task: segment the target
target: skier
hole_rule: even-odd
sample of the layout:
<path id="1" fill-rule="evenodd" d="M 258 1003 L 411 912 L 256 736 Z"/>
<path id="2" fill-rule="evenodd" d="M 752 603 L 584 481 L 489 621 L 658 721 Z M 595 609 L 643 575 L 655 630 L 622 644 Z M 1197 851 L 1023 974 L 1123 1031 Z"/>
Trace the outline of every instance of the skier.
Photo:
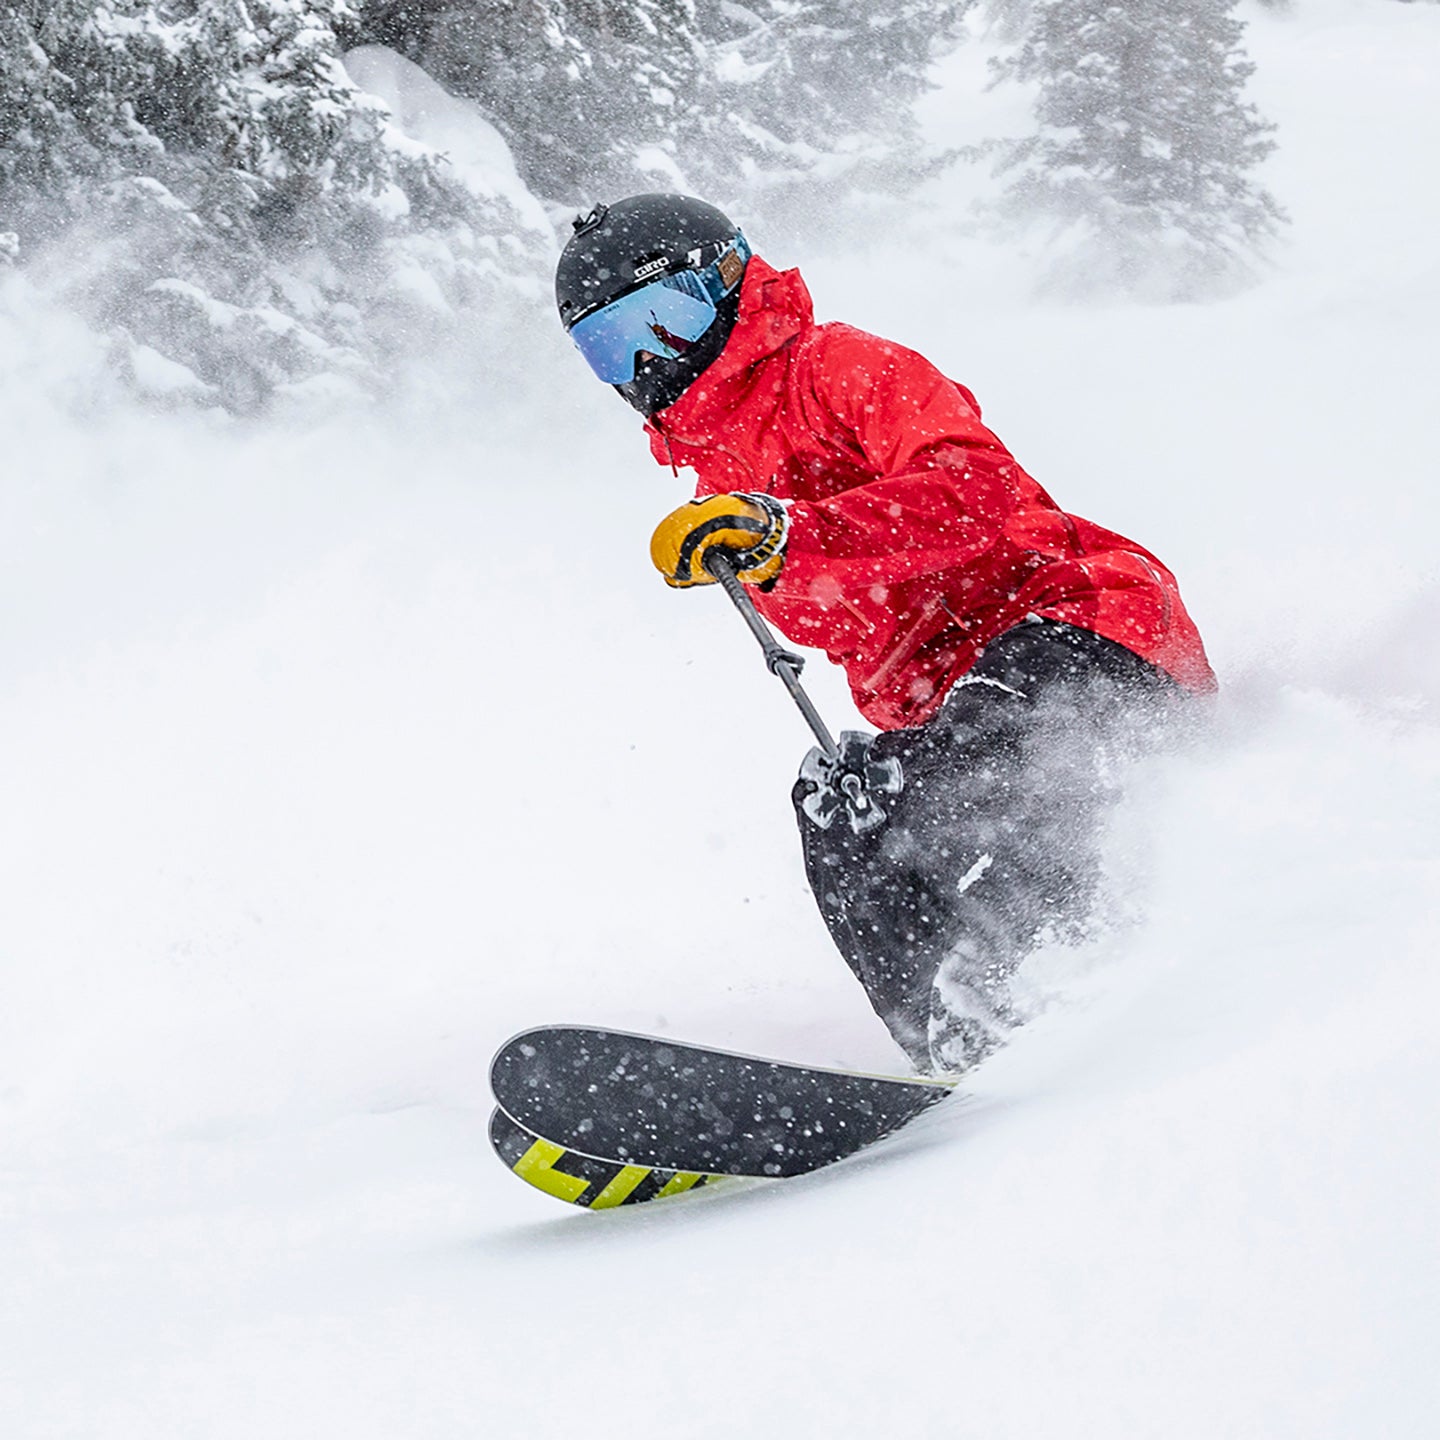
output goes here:
<path id="1" fill-rule="evenodd" d="M 920 1070 L 962 1071 L 988 1055 L 1018 1019 L 1007 984 L 1021 960 L 1044 938 L 1076 936 L 1097 902 L 1099 834 L 1122 761 L 1145 750 L 1191 694 L 1212 692 L 1216 682 L 1172 574 L 1140 545 L 1061 510 L 983 424 L 974 395 L 909 349 L 839 323 L 817 324 L 800 272 L 772 269 L 720 209 L 683 195 L 644 193 L 578 217 L 558 265 L 555 291 L 562 323 L 592 369 L 643 415 L 656 461 L 697 472 L 696 496 L 659 522 L 650 552 L 666 583 L 679 588 L 713 582 L 706 557 L 726 555 L 764 616 L 794 641 L 823 649 L 845 669 L 858 710 L 881 732 L 849 768 L 900 782 L 863 817 L 836 804 L 835 777 L 812 751 L 793 792 L 808 879 L 831 935 L 894 1037 Z"/>

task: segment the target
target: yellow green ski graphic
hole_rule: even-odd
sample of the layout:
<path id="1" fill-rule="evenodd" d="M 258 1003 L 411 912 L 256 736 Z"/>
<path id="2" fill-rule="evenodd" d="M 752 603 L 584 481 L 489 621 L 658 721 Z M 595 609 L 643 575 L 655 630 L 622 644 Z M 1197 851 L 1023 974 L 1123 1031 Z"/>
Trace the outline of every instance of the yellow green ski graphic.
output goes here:
<path id="1" fill-rule="evenodd" d="M 510 1170 L 533 1187 L 574 1206 L 595 1210 L 647 1202 L 685 1193 L 722 1178 L 696 1172 L 666 1170 L 598 1158 L 557 1144 L 523 1128 L 497 1106 L 491 1117 L 489 1131 L 492 1146 Z"/>

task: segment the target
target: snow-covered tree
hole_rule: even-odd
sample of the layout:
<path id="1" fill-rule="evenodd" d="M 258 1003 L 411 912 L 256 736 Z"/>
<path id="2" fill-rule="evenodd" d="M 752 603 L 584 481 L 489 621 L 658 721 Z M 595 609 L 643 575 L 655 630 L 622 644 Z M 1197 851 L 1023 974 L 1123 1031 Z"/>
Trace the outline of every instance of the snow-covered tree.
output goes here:
<path id="1" fill-rule="evenodd" d="M 540 194 L 574 203 L 594 192 L 633 184 L 639 155 L 655 164 L 676 118 L 703 86 L 695 0 L 629 0 L 609 4 L 588 0 L 383 0 L 366 11 L 366 33 L 414 58 L 451 90 L 480 102 L 513 147 L 526 179 Z"/>
<path id="2" fill-rule="evenodd" d="M 356 27 L 351 0 L 15 0 L 0 19 L 0 212 L 18 234 L 22 254 L 50 260 L 72 297 L 115 336 L 122 354 L 157 352 L 193 372 L 197 385 L 235 408 L 250 408 L 281 386 L 325 375 L 368 376 L 396 310 L 390 282 L 397 264 L 415 265 L 417 237 L 444 242 L 432 254 L 435 288 L 457 301 L 479 299 L 534 269 L 535 234 L 502 196 L 479 197 L 450 176 L 441 157 L 395 137 L 383 106 L 357 89 L 342 66 L 339 36 Z"/>
<path id="3" fill-rule="evenodd" d="M 1004 39 L 1015 40 L 1021 37 L 1032 16 L 1036 0 L 982 0 L 982 13 L 987 23 L 997 35 Z"/>
<path id="4" fill-rule="evenodd" d="M 754 197 L 758 191 L 808 182 L 837 192 L 844 184 L 902 178 L 917 169 L 918 147 L 912 110 L 936 53 L 955 42 L 968 0 L 754 0 L 746 4 L 664 0 L 375 0 L 364 13 L 368 33 L 401 48 L 455 91 L 479 100 L 507 137 L 531 186 L 553 200 L 573 204 L 650 185 L 690 186 L 726 204 Z"/>
<path id="5" fill-rule="evenodd" d="M 925 164 L 912 107 L 929 87 L 932 62 L 960 39 L 962 19 L 973 0 L 945 3 L 929 0 L 754 0 L 747 6 L 728 4 L 704 8 L 712 94 L 690 144 L 695 154 L 687 160 L 719 189 L 752 193 L 783 186 L 836 201 L 851 187 L 894 189 L 917 176 Z"/>
<path id="6" fill-rule="evenodd" d="M 76 104 L 77 81 L 60 69 L 50 51 L 87 24 L 93 7 L 83 0 L 55 0 L 48 5 L 23 0 L 0 9 L 0 200 L 12 222 L 29 209 L 29 199 L 61 187 L 71 174 L 88 174 L 95 168 L 96 156 L 86 137 Z"/>
<path id="7" fill-rule="evenodd" d="M 1000 69 L 1010 78 L 1035 84 L 1038 134 L 1001 146 L 1000 172 L 1011 176 L 1001 211 L 1009 217 L 1044 216 L 1072 238 L 1063 272 L 1070 281 L 1178 296 L 1199 294 L 1222 277 L 1234 278 L 1283 218 L 1280 208 L 1251 172 L 1274 147 L 1271 126 L 1241 96 L 1254 67 L 1241 48 L 1243 26 L 1233 13 L 1237 0 L 1039 0 L 1023 45 Z"/>

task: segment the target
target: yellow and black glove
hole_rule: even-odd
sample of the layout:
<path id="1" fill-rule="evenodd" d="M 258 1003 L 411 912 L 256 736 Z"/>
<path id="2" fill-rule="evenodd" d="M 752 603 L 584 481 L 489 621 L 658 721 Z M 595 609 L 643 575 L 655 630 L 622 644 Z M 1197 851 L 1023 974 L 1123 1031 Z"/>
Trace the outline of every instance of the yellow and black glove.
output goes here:
<path id="1" fill-rule="evenodd" d="M 700 498 L 678 508 L 660 522 L 651 539 L 651 559 L 668 584 L 677 588 L 714 583 L 715 578 L 706 567 L 707 556 L 718 552 L 730 561 L 742 582 L 762 586 L 774 581 L 781 569 L 788 522 L 785 509 L 776 498 L 763 494 L 733 493 Z"/>

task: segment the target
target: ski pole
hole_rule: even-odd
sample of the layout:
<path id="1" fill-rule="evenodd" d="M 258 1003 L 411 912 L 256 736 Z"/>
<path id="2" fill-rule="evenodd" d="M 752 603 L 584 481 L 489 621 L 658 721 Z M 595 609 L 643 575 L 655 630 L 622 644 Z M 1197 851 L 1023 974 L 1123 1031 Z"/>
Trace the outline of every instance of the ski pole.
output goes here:
<path id="1" fill-rule="evenodd" d="M 827 759 L 839 762 L 841 751 L 798 678 L 804 664 L 803 657 L 783 648 L 760 615 L 737 575 L 733 563 L 716 549 L 705 559 L 705 566 L 723 588 L 761 646 L 767 668 L 781 679 L 818 741 Z"/>

